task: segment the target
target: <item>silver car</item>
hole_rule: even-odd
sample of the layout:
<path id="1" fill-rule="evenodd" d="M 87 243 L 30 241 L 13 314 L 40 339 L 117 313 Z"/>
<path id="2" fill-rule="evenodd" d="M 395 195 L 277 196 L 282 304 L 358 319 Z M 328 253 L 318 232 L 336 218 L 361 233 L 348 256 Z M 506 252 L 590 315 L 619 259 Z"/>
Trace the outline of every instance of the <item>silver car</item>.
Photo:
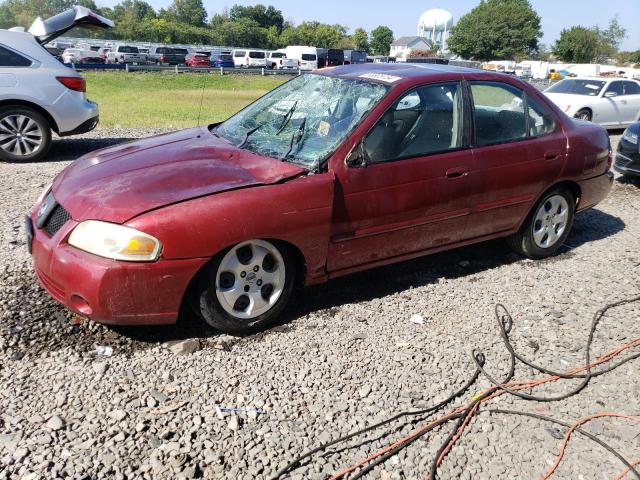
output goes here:
<path id="1" fill-rule="evenodd" d="M 46 20 L 38 18 L 27 32 L 21 27 L 8 30 L 0 30 L 0 161 L 36 161 L 43 158 L 51 144 L 52 130 L 60 136 L 82 133 L 92 130 L 98 124 L 98 105 L 86 98 L 86 85 L 84 79 L 75 71 L 63 65 L 42 46 L 74 26 L 113 27 L 112 22 L 83 7 L 76 6 Z"/>

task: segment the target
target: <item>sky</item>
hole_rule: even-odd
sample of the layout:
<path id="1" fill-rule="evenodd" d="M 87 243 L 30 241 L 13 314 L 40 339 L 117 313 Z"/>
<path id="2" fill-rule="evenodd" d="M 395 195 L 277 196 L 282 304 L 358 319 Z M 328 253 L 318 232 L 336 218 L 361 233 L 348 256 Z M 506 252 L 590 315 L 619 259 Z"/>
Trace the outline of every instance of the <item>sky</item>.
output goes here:
<path id="1" fill-rule="evenodd" d="M 285 18 L 293 20 L 296 25 L 306 20 L 315 20 L 325 23 L 347 25 L 351 31 L 358 27 L 364 27 L 368 32 L 379 25 L 387 25 L 393 30 L 396 37 L 416 34 L 418 17 L 425 11 L 432 8 L 442 8 L 451 12 L 456 20 L 476 6 L 480 0 L 444 0 L 440 1 L 418 0 L 405 0 L 397 3 L 387 0 L 319 0 L 313 1 L 291 0 L 256 0 L 252 1 L 240 0 L 202 0 L 210 15 L 235 4 L 252 5 L 258 3 L 274 6 L 282 11 Z M 620 23 L 627 29 L 627 37 L 621 45 L 621 50 L 640 50 L 640 0 L 530 0 L 533 7 L 541 17 L 544 35 L 542 42 L 551 46 L 559 36 L 562 29 L 575 25 L 606 27 L 610 18 L 618 13 Z M 172 0 L 147 0 L 156 10 L 168 6 Z M 114 6 L 119 0 L 97 0 L 97 6 Z"/>

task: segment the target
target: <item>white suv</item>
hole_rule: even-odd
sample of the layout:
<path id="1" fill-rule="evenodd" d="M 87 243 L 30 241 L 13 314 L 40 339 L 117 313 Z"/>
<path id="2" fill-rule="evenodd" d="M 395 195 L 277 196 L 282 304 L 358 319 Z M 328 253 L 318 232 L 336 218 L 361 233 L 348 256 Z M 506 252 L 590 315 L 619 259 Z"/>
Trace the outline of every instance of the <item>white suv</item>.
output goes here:
<path id="1" fill-rule="evenodd" d="M 26 33 L 23 28 L 0 30 L 0 161 L 36 161 L 43 158 L 50 146 L 52 129 L 60 136 L 83 133 L 92 130 L 98 124 L 98 105 L 86 98 L 86 85 L 84 79 L 75 71 L 65 66 L 52 56 L 42 45 L 77 25 L 107 27 L 114 26 L 111 21 L 99 16 L 85 8 L 76 6 L 46 20 L 38 18 Z"/>

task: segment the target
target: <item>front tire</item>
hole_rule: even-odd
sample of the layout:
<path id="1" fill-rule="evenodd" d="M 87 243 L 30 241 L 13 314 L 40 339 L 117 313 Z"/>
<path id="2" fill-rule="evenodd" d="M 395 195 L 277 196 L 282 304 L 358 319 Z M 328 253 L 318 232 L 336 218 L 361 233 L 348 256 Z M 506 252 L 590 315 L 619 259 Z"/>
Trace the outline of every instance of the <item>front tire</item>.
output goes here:
<path id="1" fill-rule="evenodd" d="M 48 121 L 38 112 L 28 107 L 16 106 L 8 106 L 0 108 L 0 160 L 7 162 L 33 162 L 41 160 L 49 150 L 51 143 L 51 130 Z"/>
<path id="2" fill-rule="evenodd" d="M 517 233 L 507 239 L 511 248 L 519 254 L 532 259 L 541 259 L 554 255 L 565 241 L 572 227 L 575 211 L 575 199 L 572 193 L 565 187 L 557 187 L 547 191 L 536 204 Z"/>
<path id="3" fill-rule="evenodd" d="M 281 245 L 264 240 L 254 239 L 236 245 L 217 255 L 201 276 L 198 291 L 198 306 L 200 315 L 210 325 L 226 333 L 237 335 L 248 335 L 264 329 L 274 323 L 284 310 L 291 296 L 294 287 L 296 274 L 295 261 L 289 250 Z"/>
<path id="4" fill-rule="evenodd" d="M 581 109 L 575 114 L 575 118 L 586 121 L 592 121 L 592 114 L 590 110 L 586 109 Z"/>

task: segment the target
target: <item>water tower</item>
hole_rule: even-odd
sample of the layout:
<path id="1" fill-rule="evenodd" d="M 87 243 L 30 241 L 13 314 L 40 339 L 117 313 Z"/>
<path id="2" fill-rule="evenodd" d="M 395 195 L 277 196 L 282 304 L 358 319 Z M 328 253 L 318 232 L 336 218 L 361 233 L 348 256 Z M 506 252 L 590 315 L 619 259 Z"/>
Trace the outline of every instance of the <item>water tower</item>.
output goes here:
<path id="1" fill-rule="evenodd" d="M 435 8 L 437 9 L 431 9 L 423 13 L 419 18 L 417 35 L 428 39 L 440 45 L 441 50 L 446 51 L 446 45 L 447 37 L 453 25 L 453 17 L 451 13 L 443 9 Z"/>

